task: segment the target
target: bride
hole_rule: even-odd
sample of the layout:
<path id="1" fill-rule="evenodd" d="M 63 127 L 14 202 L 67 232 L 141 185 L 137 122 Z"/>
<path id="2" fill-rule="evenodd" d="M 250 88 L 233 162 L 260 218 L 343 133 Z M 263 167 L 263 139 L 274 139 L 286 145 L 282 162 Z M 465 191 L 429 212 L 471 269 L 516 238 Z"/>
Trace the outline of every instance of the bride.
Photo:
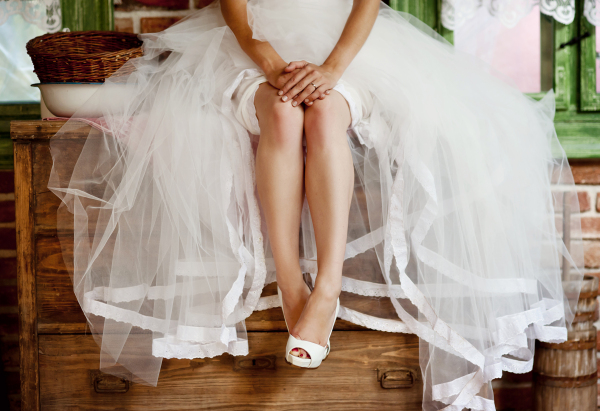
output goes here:
<path id="1" fill-rule="evenodd" d="M 576 296 L 567 299 L 563 286 L 577 291 L 582 253 L 578 202 L 567 158 L 555 135 L 553 92 L 537 103 L 494 75 L 484 63 L 459 52 L 426 25 L 375 0 L 219 0 L 160 33 L 142 34 L 144 56 L 130 61 L 117 71 L 50 141 L 54 164 L 48 186 L 62 200 L 57 219 L 65 256 L 73 254 L 69 264 L 75 292 L 101 350 L 101 370 L 120 364 L 139 382 L 156 386 L 162 358 L 197 358 L 250 353 L 244 319 L 257 310 L 282 306 L 289 333 L 284 359 L 295 366 L 317 368 L 333 348 L 328 340 L 336 317 L 379 331 L 414 333 L 420 337 L 425 408 L 494 410 L 491 382 L 505 371 L 521 373 L 532 370 L 535 340 L 565 342 Z M 556 224 L 564 210 L 571 210 L 571 248 L 566 247 Z M 83 146 L 69 137 L 84 116 L 93 126 Z M 75 153 L 79 156 L 74 170 L 66 175 L 60 166 Z M 279 295 L 261 296 L 264 286 L 276 281 Z"/>

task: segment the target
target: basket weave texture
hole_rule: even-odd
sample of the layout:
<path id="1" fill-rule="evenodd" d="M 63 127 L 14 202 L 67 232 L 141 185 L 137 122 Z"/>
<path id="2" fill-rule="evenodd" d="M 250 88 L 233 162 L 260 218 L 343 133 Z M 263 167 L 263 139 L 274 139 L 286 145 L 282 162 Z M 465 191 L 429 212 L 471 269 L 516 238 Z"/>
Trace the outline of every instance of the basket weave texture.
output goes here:
<path id="1" fill-rule="evenodd" d="M 34 71 L 42 83 L 61 82 L 103 82 L 129 60 L 143 55 L 142 48 L 142 42 L 135 34 L 104 31 L 80 31 L 78 32 L 63 32 L 47 34 L 34 38 L 27 43 L 26 48 L 34 66 Z"/>

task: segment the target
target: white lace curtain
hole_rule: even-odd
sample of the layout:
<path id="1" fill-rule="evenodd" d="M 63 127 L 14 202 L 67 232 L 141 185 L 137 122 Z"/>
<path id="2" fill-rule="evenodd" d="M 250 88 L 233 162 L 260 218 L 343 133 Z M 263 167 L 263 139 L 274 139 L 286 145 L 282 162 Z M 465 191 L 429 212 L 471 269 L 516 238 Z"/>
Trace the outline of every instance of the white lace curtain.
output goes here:
<path id="1" fill-rule="evenodd" d="M 573 22 L 575 15 L 575 0 L 442 0 L 442 25 L 450 30 L 454 30 L 462 25 L 466 21 L 473 17 L 479 8 L 484 7 L 488 10 L 491 15 L 498 18 L 506 27 L 513 27 L 524 17 L 531 11 L 534 6 L 539 5 L 541 12 L 552 17 L 557 21 L 566 24 Z M 584 14 L 590 23 L 596 25 L 600 25 L 600 17 L 597 11 L 597 0 L 576 0 L 579 1 L 584 1 Z"/>
<path id="2" fill-rule="evenodd" d="M 4 24 L 11 16 L 18 14 L 22 16 L 25 21 L 38 27 L 47 32 L 56 32 L 60 30 L 62 21 L 61 17 L 60 0 L 0 0 L 0 25 Z"/>

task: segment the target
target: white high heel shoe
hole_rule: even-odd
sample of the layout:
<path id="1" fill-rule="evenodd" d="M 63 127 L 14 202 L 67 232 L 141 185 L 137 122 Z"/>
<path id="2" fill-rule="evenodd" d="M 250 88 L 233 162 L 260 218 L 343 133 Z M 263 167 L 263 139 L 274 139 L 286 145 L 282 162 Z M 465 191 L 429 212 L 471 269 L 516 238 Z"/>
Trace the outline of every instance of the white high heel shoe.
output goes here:
<path id="1" fill-rule="evenodd" d="M 284 318 L 289 335 L 286 347 L 285 361 L 289 363 L 304 368 L 317 368 L 328 355 L 330 351 L 330 337 L 337 317 L 339 312 L 339 297 L 336 302 L 336 309 L 333 323 L 327 340 L 328 342 L 325 347 L 315 343 L 297 338 L 289 333 L 289 328 L 284 312 Z M 292 355 L 291 352 L 294 348 L 299 349 L 297 348 L 303 349 L 309 354 L 310 358 L 302 358 Z M 279 299 L 283 313 L 283 306 L 280 289 L 277 287 Z"/>

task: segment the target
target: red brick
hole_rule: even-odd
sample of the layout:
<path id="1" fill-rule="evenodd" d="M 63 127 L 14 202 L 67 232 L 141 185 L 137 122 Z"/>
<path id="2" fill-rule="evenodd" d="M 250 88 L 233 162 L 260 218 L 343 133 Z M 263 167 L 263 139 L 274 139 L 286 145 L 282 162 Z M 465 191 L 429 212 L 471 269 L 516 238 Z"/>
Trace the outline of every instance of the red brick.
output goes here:
<path id="1" fill-rule="evenodd" d="M 576 184 L 600 184 L 600 160 L 574 160 L 576 159 L 570 161 L 571 168 L 573 175 L 574 180 Z"/>
<path id="2" fill-rule="evenodd" d="M 133 24 L 133 19 L 131 18 L 115 18 L 115 31 L 119 32 L 134 33 Z"/>
<path id="3" fill-rule="evenodd" d="M 144 10 L 162 10 L 175 9 L 184 10 L 189 8 L 189 0 L 122 0 L 121 4 L 115 6 L 115 10 L 121 11 Z"/>
<path id="4" fill-rule="evenodd" d="M 16 257 L 12 258 L 0 258 L 0 279 L 4 280 L 11 279 L 17 279 L 17 264 Z"/>
<path id="5" fill-rule="evenodd" d="M 13 193 L 14 191 L 14 171 L 12 170 L 0 170 L 0 193 Z"/>
<path id="6" fill-rule="evenodd" d="M 581 222 L 582 234 L 583 238 L 600 238 L 600 216 L 589 216 L 587 217 L 581 217 Z"/>
<path id="7" fill-rule="evenodd" d="M 590 198 L 588 193 L 584 191 L 578 191 L 577 194 L 580 212 L 590 211 L 591 207 L 590 202 Z M 564 193 L 560 192 L 554 192 L 553 194 L 555 199 L 554 204 L 556 213 L 562 213 L 563 209 L 563 197 Z M 569 200 L 573 197 L 569 196 Z M 570 196 L 572 194 L 569 192 Z"/>
<path id="8" fill-rule="evenodd" d="M 0 228 L 0 250 L 16 250 L 16 232 L 14 228 Z"/>
<path id="9" fill-rule="evenodd" d="M 600 241 L 584 241 L 584 260 L 586 268 L 600 268 Z"/>
<path id="10" fill-rule="evenodd" d="M 151 33 L 163 31 L 181 19 L 183 17 L 150 17 L 146 18 L 141 18 L 140 23 L 141 33 Z"/>
<path id="11" fill-rule="evenodd" d="M 590 198 L 587 192 L 577 192 L 580 210 L 580 212 L 588 211 L 591 209 L 590 202 Z"/>
<path id="12" fill-rule="evenodd" d="M 211 4 L 215 0 L 195 0 L 195 7 L 199 9 L 207 6 Z"/>
<path id="13" fill-rule="evenodd" d="M 600 212 L 600 193 L 598 193 L 596 199 L 596 211 Z"/>
<path id="14" fill-rule="evenodd" d="M 0 201 L 0 222 L 14 222 L 15 220 L 15 206 L 14 201 L 10 200 L 11 201 Z"/>

